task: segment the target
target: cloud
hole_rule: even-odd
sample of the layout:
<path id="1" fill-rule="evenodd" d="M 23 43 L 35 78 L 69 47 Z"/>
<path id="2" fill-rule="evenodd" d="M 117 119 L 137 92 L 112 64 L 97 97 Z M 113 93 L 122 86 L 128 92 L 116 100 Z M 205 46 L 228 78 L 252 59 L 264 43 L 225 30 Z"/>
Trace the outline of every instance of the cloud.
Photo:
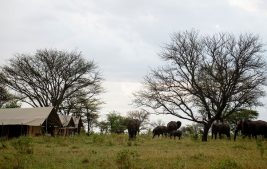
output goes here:
<path id="1" fill-rule="evenodd" d="M 0 12 L 0 21 L 1 25 L 0 30 L 0 64 L 2 65 L 6 60 L 11 58 L 16 53 L 34 53 L 36 49 L 51 48 L 56 48 L 60 50 L 77 50 L 81 51 L 86 59 L 93 60 L 97 63 L 102 72 L 105 79 L 104 86 L 108 92 L 103 96 L 107 104 L 103 106 L 103 111 L 117 110 L 124 112 L 133 108 L 129 105 L 131 102 L 130 93 L 138 88 L 138 85 L 149 70 L 163 64 L 158 55 L 162 46 L 170 41 L 170 35 L 174 32 L 182 31 L 194 28 L 205 34 L 210 34 L 223 31 L 232 33 L 249 32 L 259 34 L 265 41 L 267 38 L 267 28 L 265 11 L 267 4 L 264 0 L 206 0 L 202 1 L 194 0 L 167 0 L 163 1 L 159 0 L 138 0 L 134 1 L 116 0 L 92 0 L 88 1 L 80 0 L 31 0 L 27 1 L 19 0 L 1 1 Z"/>
<path id="2" fill-rule="evenodd" d="M 237 7 L 246 11 L 254 13 L 262 13 L 267 14 L 266 12 L 267 2 L 263 0 L 229 0 L 229 4 L 232 6 Z"/>
<path id="3" fill-rule="evenodd" d="M 103 87 L 106 89 L 106 93 L 103 94 L 103 98 L 105 101 L 106 102 L 104 110 L 105 112 L 109 112 L 114 110 L 119 111 L 123 113 L 125 113 L 128 111 L 135 109 L 135 107 L 131 105 L 133 97 L 133 92 L 137 91 L 141 86 L 142 85 L 138 82 L 122 81 L 106 81 L 103 83 Z"/>

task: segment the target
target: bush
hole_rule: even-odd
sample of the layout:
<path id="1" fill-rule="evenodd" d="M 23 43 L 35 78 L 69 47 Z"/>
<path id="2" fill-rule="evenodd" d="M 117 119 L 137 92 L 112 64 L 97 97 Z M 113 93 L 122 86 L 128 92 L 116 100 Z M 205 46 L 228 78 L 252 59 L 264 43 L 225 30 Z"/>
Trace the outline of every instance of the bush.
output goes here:
<path id="1" fill-rule="evenodd" d="M 242 168 L 238 163 L 231 159 L 226 159 L 224 160 L 223 160 L 217 163 L 210 168 L 214 169 L 240 169 Z"/>
<path id="2" fill-rule="evenodd" d="M 105 139 L 102 135 L 94 134 L 90 135 L 92 136 L 92 142 L 96 144 L 100 144 L 104 143 Z"/>
<path id="3" fill-rule="evenodd" d="M 33 154 L 33 151 L 32 138 L 28 137 L 20 137 L 20 138 L 13 140 L 13 142 L 11 143 L 13 147 L 17 150 L 18 153 L 23 154 Z"/>
<path id="4" fill-rule="evenodd" d="M 5 142 L 1 142 L 0 140 L 0 150 L 3 149 L 7 148 L 7 146 Z"/>
<path id="5" fill-rule="evenodd" d="M 136 161 L 138 156 L 137 152 L 135 151 L 123 150 L 119 152 L 118 153 L 116 158 L 116 162 L 117 164 L 119 169 L 129 169 L 134 168 L 134 161 Z"/>
<path id="6" fill-rule="evenodd" d="M 191 140 L 196 141 L 198 140 L 199 136 L 199 134 L 197 133 L 192 133 L 190 136 Z"/>

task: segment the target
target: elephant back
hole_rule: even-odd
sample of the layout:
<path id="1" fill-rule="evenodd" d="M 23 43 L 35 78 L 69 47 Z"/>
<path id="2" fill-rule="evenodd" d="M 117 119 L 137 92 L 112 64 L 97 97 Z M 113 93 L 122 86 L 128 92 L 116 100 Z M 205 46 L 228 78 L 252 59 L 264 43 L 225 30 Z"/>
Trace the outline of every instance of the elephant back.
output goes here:
<path id="1" fill-rule="evenodd" d="M 167 127 L 165 126 L 158 126 L 153 129 L 153 133 L 162 132 L 163 132 L 163 133 L 167 131 Z"/>
<path id="2" fill-rule="evenodd" d="M 212 128 L 212 132 L 216 132 L 218 130 L 219 126 L 219 124 L 217 123 L 213 123 Z"/>
<path id="3" fill-rule="evenodd" d="M 181 136 L 182 135 L 182 131 L 178 130 L 174 130 L 170 132 L 171 136 Z"/>
<path id="4" fill-rule="evenodd" d="M 212 126 L 212 133 L 218 133 L 216 132 L 222 133 L 226 133 L 230 132 L 230 125 L 225 123 L 214 123 Z"/>
<path id="5" fill-rule="evenodd" d="M 254 130 L 254 133 L 258 135 L 258 134 L 261 135 L 267 136 L 267 123 L 266 121 L 258 120 L 257 121 L 253 121 L 252 124 L 253 124 L 251 128 L 251 130 Z"/>

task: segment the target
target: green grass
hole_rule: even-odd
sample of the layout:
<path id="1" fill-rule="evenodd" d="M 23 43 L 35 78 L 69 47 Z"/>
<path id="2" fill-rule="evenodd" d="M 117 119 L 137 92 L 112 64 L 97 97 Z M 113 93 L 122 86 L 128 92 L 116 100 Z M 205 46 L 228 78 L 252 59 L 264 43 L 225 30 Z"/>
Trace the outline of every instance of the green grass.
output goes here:
<path id="1" fill-rule="evenodd" d="M 0 142 L 0 169 L 82 169 L 86 168 L 91 169 L 95 169 L 99 168 L 108 169 L 162 169 L 166 168 L 171 169 L 214 169 L 265 169 L 267 165 L 267 151 L 263 151 L 267 148 L 267 141 L 258 141 L 238 138 L 237 142 L 226 140 L 213 140 L 209 139 L 208 142 L 202 142 L 199 140 L 195 140 L 189 137 L 178 140 L 172 140 L 168 138 L 158 138 L 152 139 L 151 136 L 142 135 L 137 137 L 137 141 L 129 142 L 127 135 L 95 135 L 90 136 L 58 137 L 35 137 L 31 138 L 25 137 Z"/>

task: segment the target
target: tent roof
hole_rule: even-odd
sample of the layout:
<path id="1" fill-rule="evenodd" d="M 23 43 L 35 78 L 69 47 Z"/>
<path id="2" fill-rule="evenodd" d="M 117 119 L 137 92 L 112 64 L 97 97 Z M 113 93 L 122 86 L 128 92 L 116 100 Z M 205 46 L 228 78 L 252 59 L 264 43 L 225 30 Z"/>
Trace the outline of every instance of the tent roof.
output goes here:
<path id="1" fill-rule="evenodd" d="M 63 115 L 59 115 L 60 120 L 63 126 L 64 127 L 68 126 L 72 119 L 72 117 L 71 116 Z"/>
<path id="2" fill-rule="evenodd" d="M 45 120 L 47 119 L 53 108 L 54 107 L 39 107 L 37 108 L 16 108 L 0 109 L 0 125 L 21 125 L 38 126 L 42 125 Z"/>
<path id="3" fill-rule="evenodd" d="M 81 120 L 81 117 L 77 117 L 73 116 L 74 124 L 75 122 L 75 127 L 77 128 Z"/>

